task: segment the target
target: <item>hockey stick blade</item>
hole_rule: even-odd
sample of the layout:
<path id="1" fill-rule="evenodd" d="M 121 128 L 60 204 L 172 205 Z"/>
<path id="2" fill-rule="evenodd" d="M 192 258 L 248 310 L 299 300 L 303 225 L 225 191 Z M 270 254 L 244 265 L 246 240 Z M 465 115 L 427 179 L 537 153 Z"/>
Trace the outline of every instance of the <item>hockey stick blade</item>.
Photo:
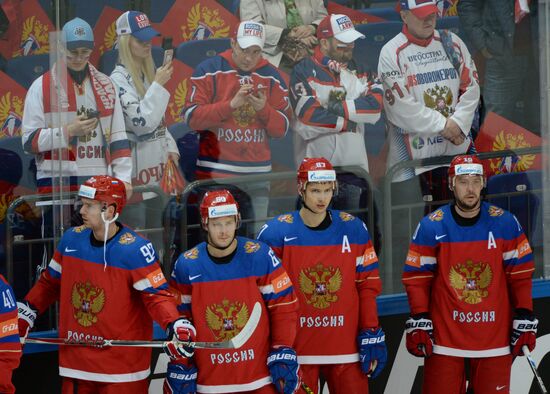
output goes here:
<path id="1" fill-rule="evenodd" d="M 123 347 L 138 347 L 161 348 L 171 341 L 164 341 L 128 340 L 110 340 L 106 339 L 98 341 L 81 342 L 77 341 L 72 341 L 62 338 L 28 338 L 25 340 L 21 338 L 21 343 L 28 343 L 42 345 L 56 345 L 79 346 L 95 347 L 99 348 L 112 346 Z M 255 302 L 252 312 L 247 322 L 240 332 L 230 340 L 221 342 L 190 342 L 187 346 L 199 349 L 236 349 L 241 347 L 245 344 L 255 331 L 261 317 L 262 312 L 260 302 Z"/>
<path id="2" fill-rule="evenodd" d="M 534 374 L 539 387 L 542 394 L 548 394 L 548 392 L 540 375 L 538 372 L 536 363 L 535 362 L 527 345 L 523 345 L 522 348 L 524 354 Z"/>

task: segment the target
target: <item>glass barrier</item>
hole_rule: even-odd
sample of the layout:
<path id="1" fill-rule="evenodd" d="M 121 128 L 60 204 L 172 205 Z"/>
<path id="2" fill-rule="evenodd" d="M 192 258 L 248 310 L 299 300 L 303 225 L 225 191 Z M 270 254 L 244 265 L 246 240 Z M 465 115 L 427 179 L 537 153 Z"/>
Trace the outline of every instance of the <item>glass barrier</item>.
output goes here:
<path id="1" fill-rule="evenodd" d="M 244 217 L 240 234 L 255 238 L 267 219 L 301 208 L 295 179 L 297 166 L 315 139 L 313 111 L 325 111 L 331 99 L 316 74 L 310 77 L 311 86 L 300 85 L 295 74 L 301 69 L 286 56 L 280 73 L 268 66 L 260 72 L 234 72 L 234 62 L 246 68 L 250 59 L 260 61 L 260 56 L 230 46 L 230 38 L 238 17 L 213 0 L 199 9 L 194 2 L 135 2 L 149 15 L 153 27 L 163 34 L 142 47 L 147 66 L 135 61 L 136 42 L 120 39 L 116 48 L 115 20 L 124 9 L 116 1 L 85 6 L 78 1 L 62 11 L 61 27 L 71 16 L 79 16 L 93 27 L 95 45 L 90 52 L 86 40 L 86 25 L 74 26 L 84 46 L 67 46 L 64 34 L 55 35 L 51 16 L 56 8 L 40 9 L 34 21 L 51 34 L 49 40 L 38 37 L 27 53 L 8 58 L 2 75 L 12 95 L 16 120 L 5 119 L 0 148 L 5 158 L 5 187 L 2 192 L 3 224 L 2 247 L 4 260 L 0 272 L 5 273 L 21 299 L 36 278 L 36 266 L 46 266 L 61 235 L 69 226 L 81 224 L 79 201 L 73 197 L 78 185 L 94 174 L 112 173 L 133 186 L 133 194 L 119 219 L 152 241 L 167 275 L 176 257 L 203 240 L 198 205 L 205 190 L 225 185 L 236 193 Z M 379 258 L 384 294 L 403 293 L 401 278 L 410 240 L 419 220 L 442 204 L 452 202 L 445 169 L 451 159 L 448 149 L 434 148 L 435 156 L 423 156 L 418 152 L 442 145 L 453 137 L 433 130 L 409 138 L 392 106 L 406 90 L 430 85 L 420 96 L 421 106 L 452 118 L 458 102 L 452 90 L 463 91 L 471 78 L 478 78 L 482 101 L 468 118 L 474 119 L 472 130 L 466 130 L 484 162 L 487 173 L 486 201 L 513 212 L 526 232 L 534 252 L 537 278 L 549 276 L 550 266 L 544 245 L 548 239 L 548 147 L 542 143 L 548 136 L 549 25 L 546 2 L 540 1 L 528 18 L 517 24 L 516 39 L 508 43 L 497 37 L 482 49 L 471 26 L 480 15 L 452 13 L 439 19 L 436 28 L 450 30 L 465 62 L 457 71 L 451 61 L 442 73 L 406 75 L 404 86 L 385 86 L 393 80 L 392 70 L 382 72 L 377 80 L 363 80 L 356 86 L 372 89 L 371 83 L 382 82 L 384 113 L 381 121 L 359 114 L 351 123 L 345 110 L 329 132 L 321 115 L 319 134 L 349 134 L 348 146 L 341 148 L 335 138 L 316 148 L 338 166 L 339 191 L 332 205 L 365 220 Z M 403 29 L 398 15 L 383 3 L 361 11 L 366 19 L 351 18 L 367 38 L 358 41 L 352 54 L 357 64 L 378 72 L 381 48 Z M 433 166 L 444 169 L 428 176 L 417 173 L 401 183 L 401 171 Z M 174 21 L 174 9 L 193 11 L 199 20 L 191 30 L 186 20 Z M 31 81 L 46 72 L 50 89 L 31 87 Z M 23 114 L 23 108 L 31 110 L 33 102 L 43 109 L 32 116 Z M 171 66 L 161 66 L 167 61 L 165 49 L 175 49 Z M 414 111 L 408 115 L 411 127 L 423 117 Z M 250 90 L 232 103 L 242 85 Z M 214 25 L 206 15 L 223 15 Z M 49 56 L 46 63 L 39 48 L 47 47 Z M 328 95 L 311 107 L 320 91 Z M 80 67 L 86 68 L 88 80 L 81 80 Z M 362 96 L 348 87 L 345 94 Z M 139 73 L 142 83 L 130 83 Z M 50 129 L 49 135 L 36 133 L 40 129 Z M 437 87 L 431 86 L 433 78 L 440 78 Z M 432 55 L 447 59 L 446 53 Z M 176 173 L 181 173 L 185 187 Z"/>

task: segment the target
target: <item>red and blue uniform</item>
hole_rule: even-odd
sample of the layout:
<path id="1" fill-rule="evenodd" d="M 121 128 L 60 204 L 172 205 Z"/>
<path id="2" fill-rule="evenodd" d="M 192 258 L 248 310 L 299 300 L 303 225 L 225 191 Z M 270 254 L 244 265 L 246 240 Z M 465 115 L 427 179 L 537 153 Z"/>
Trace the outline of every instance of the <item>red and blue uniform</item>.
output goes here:
<path id="1" fill-rule="evenodd" d="M 272 250 L 264 243 L 237 236 L 237 248 L 234 255 L 228 263 L 215 263 L 208 254 L 206 243 L 202 243 L 182 254 L 176 262 L 170 284 L 178 293 L 178 308 L 183 316 L 192 320 L 197 332 L 196 340 L 218 342 L 228 340 L 238 334 L 247 321 L 256 301 L 262 305 L 262 313 L 259 323 L 250 339 L 240 349 L 221 350 L 197 349 L 194 358 L 198 371 L 197 382 L 198 392 L 213 393 L 224 393 L 259 390 L 271 384 L 271 378 L 266 363 L 270 347 L 284 346 L 292 347 L 296 333 L 296 319 L 297 301 L 292 284 L 284 268 Z"/>
<path id="2" fill-rule="evenodd" d="M 269 137 L 284 137 L 289 127 L 290 109 L 287 86 L 277 69 L 265 59 L 261 59 L 253 70 L 246 72 L 239 70 L 232 59 L 232 51 L 228 50 L 201 63 L 195 70 L 191 79 L 191 86 L 187 104 L 182 113 L 185 121 L 192 129 L 200 131 L 200 142 L 196 173 L 199 179 L 261 173 L 269 173 L 271 169 L 271 154 L 269 144 Z M 253 84 L 255 89 L 264 89 L 267 100 L 263 110 L 256 112 L 250 103 L 235 109 L 231 109 L 230 102 L 243 84 Z"/>
<path id="3" fill-rule="evenodd" d="M 150 242 L 127 227 L 120 225 L 119 231 L 106 244 L 105 256 L 103 243 L 93 242 L 92 230 L 83 226 L 69 229 L 61 239 L 47 269 L 24 299 L 41 313 L 56 300 L 60 301 L 59 336 L 74 341 L 99 341 L 105 339 L 152 340 L 152 318 L 164 328 L 179 317 L 172 294 L 160 267 L 156 253 Z M 135 382 L 146 379 L 150 372 L 151 348 L 113 347 L 102 349 L 90 347 L 61 346 L 59 350 L 59 367 L 61 376 L 80 380 L 111 383 Z"/>
<path id="4" fill-rule="evenodd" d="M 18 330 L 18 315 L 15 296 L 13 290 L 3 276 L 0 274 L 0 292 L 1 296 L 0 305 L 0 393 L 10 394 L 15 393 L 15 388 L 11 381 L 13 370 L 18 367 L 21 355 L 21 347 Z"/>
<path id="5" fill-rule="evenodd" d="M 534 269 L 532 251 L 519 222 L 511 213 L 482 201 L 480 216 L 476 223 L 467 227 L 457 224 L 451 212 L 452 206 L 447 205 L 433 212 L 422 220 L 414 233 L 408 254 L 402 279 L 406 289 L 412 314 L 429 313 L 432 320 L 435 343 L 433 350 L 435 354 L 469 358 L 502 356 L 510 354 L 510 340 L 514 309 L 532 310 L 531 282 Z"/>
<path id="6" fill-rule="evenodd" d="M 267 223 L 259 233 L 258 238 L 270 245 L 282 261 L 292 280 L 296 285 L 299 304 L 297 334 L 295 345 L 306 383 L 315 391 L 320 368 L 327 380 L 334 381 L 341 392 L 364 392 L 368 389 L 367 376 L 361 373 L 356 339 L 361 329 L 378 327 L 379 323 L 377 314 L 376 297 L 381 291 L 378 259 L 365 224 L 359 219 L 345 212 L 334 210 L 328 210 L 332 223 L 324 230 L 309 229 L 304 223 L 298 211 L 278 216 Z"/>

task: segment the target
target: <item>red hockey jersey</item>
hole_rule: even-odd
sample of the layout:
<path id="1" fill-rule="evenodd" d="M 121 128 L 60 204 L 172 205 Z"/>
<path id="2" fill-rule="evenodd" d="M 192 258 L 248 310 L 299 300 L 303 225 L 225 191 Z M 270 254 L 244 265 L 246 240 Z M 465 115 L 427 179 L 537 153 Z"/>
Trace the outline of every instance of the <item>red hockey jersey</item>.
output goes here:
<path id="1" fill-rule="evenodd" d="M 262 305 L 262 313 L 259 323 L 250 339 L 240 349 L 228 350 L 197 349 L 194 358 L 198 371 L 198 391 L 208 393 L 228 393 L 256 390 L 271 383 L 271 379 L 267 366 L 267 357 L 270 346 L 292 346 L 296 333 L 295 327 L 297 303 L 292 284 L 284 268 L 271 249 L 263 243 L 238 237 L 237 252 L 230 262 L 223 264 L 215 264 L 208 255 L 205 242 L 181 255 L 176 262 L 171 280 L 171 286 L 179 292 L 179 308 L 183 315 L 191 319 L 196 328 L 198 341 L 213 341 L 218 342 L 230 339 L 237 335 L 247 322 L 256 301 Z"/>
<path id="2" fill-rule="evenodd" d="M 531 282 L 534 269 L 531 249 L 519 223 L 513 215 L 493 205 L 483 202 L 479 219 L 474 225 L 466 227 L 457 224 L 451 212 L 452 206 L 447 205 L 425 217 L 420 223 L 413 237 L 408 254 L 402 279 L 408 296 L 412 314 L 428 312 L 433 322 L 435 342 L 434 353 L 462 357 L 493 357 L 511 353 L 509 343 L 514 308 L 532 309 Z"/>
<path id="3" fill-rule="evenodd" d="M 228 50 L 220 55 L 204 61 L 196 68 L 191 79 L 192 85 L 187 105 L 183 110 L 184 121 L 193 129 L 201 131 L 200 137 L 199 154 L 197 160 L 197 177 L 202 178 L 223 177 L 259 173 L 267 173 L 271 171 L 271 156 L 269 144 L 269 137 L 283 137 L 289 128 L 290 108 L 286 84 L 276 68 L 262 58 L 254 70 L 247 72 L 239 71 L 232 59 L 232 51 Z M 249 103 L 234 110 L 230 107 L 230 102 L 243 84 L 252 84 L 257 89 L 264 89 L 267 99 L 265 107 L 257 113 Z"/>
<path id="4" fill-rule="evenodd" d="M 269 244 L 281 259 L 296 287 L 299 301 L 298 332 L 295 347 L 300 364 L 331 364 L 350 363 L 359 361 L 356 339 L 360 329 L 378 326 L 376 299 L 381 290 L 381 284 L 378 268 L 378 259 L 371 242 L 367 228 L 361 220 L 345 212 L 329 210 L 333 222 L 326 230 L 314 231 L 306 227 L 297 211 L 274 218 L 263 227 L 258 236 L 259 239 Z"/>
<path id="5" fill-rule="evenodd" d="M 32 305 L 41 313 L 57 299 L 60 303 L 59 336 L 73 341 L 93 341 L 107 339 L 152 340 L 152 317 L 164 328 L 179 317 L 173 295 L 168 290 L 168 285 L 160 267 L 152 244 L 129 228 L 123 227 L 106 245 L 106 263 L 104 263 L 104 246 L 95 246 L 90 241 L 93 236 L 90 229 L 83 226 L 69 229 L 62 237 L 47 269 L 25 298 Z M 91 347 L 61 346 L 59 350 L 60 375 L 78 379 L 103 382 L 126 382 L 142 380 L 148 377 L 150 371 L 151 349 L 122 347 L 95 348 Z"/>

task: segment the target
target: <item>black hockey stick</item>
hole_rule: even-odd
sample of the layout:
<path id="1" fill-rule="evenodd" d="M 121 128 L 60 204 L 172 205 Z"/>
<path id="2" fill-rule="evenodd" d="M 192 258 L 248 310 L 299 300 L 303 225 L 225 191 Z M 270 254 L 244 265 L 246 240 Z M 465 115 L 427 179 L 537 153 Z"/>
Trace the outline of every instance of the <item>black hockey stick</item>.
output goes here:
<path id="1" fill-rule="evenodd" d="M 523 345 L 522 350 L 534 374 L 539 387 L 542 394 L 548 394 L 548 392 L 541 377 L 539 373 L 538 374 L 537 366 L 531 354 L 527 345 Z"/>
<path id="2" fill-rule="evenodd" d="M 28 343 L 46 345 L 65 345 L 78 346 L 103 347 L 111 346 L 128 347 L 140 347 L 161 348 L 173 341 L 162 341 L 154 340 L 150 341 L 144 340 L 110 340 L 106 339 L 93 341 L 72 341 L 68 339 L 60 338 L 28 338 L 23 343 Z M 237 335 L 228 341 L 218 342 L 189 342 L 184 345 L 198 349 L 236 349 L 243 346 L 253 334 L 259 322 L 262 313 L 260 303 L 256 301 L 251 314 L 246 324 Z"/>

